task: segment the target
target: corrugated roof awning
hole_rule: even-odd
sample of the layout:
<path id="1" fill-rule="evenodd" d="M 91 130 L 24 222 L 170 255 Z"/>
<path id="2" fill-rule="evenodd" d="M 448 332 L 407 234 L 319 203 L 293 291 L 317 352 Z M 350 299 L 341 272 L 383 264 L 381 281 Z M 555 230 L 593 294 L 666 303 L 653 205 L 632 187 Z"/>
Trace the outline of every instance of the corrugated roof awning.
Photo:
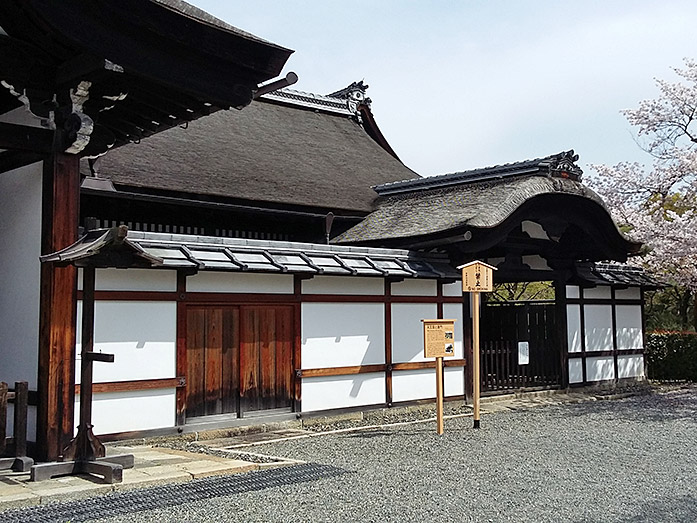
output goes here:
<path id="1" fill-rule="evenodd" d="M 128 231 L 124 225 L 116 228 L 90 231 L 74 244 L 58 252 L 41 257 L 41 261 L 84 266 L 107 267 L 151 267 L 241 272 L 261 272 L 318 275 L 371 276 L 410 278 L 433 278 L 458 279 L 461 274 L 449 264 L 447 257 L 402 250 L 241 239 Z"/>

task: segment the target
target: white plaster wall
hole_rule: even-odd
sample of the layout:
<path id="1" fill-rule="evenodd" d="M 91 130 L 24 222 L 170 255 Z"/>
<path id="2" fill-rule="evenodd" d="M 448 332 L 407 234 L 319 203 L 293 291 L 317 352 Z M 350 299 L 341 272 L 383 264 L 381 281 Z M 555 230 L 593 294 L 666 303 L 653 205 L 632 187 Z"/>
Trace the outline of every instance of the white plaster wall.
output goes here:
<path id="1" fill-rule="evenodd" d="M 257 293 L 290 294 L 294 293 L 294 286 L 293 275 L 287 274 L 273 274 L 239 273 L 203 271 L 187 278 L 187 292 L 210 292 L 233 293 Z"/>
<path id="2" fill-rule="evenodd" d="M 104 301 L 97 301 L 95 307 L 95 351 L 114 354 L 115 363 L 95 362 L 93 367 L 94 371 L 94 382 L 103 382 L 171 378 L 176 376 L 176 303 L 172 302 Z M 80 382 L 81 328 L 82 304 L 79 300 L 78 306 L 76 382 Z"/>
<path id="3" fill-rule="evenodd" d="M 644 356 L 640 354 L 638 355 L 622 355 L 618 356 L 618 378 L 626 378 L 643 377 L 645 376 L 644 367 Z"/>
<path id="4" fill-rule="evenodd" d="M 0 250 L 0 322 L 0 381 L 6 381 L 12 388 L 14 381 L 28 381 L 30 390 L 37 390 L 40 278 L 40 265 L 39 261 L 41 237 L 42 163 L 37 163 L 29 166 L 0 174 L 0 236 L 2 243 Z"/>
<path id="5" fill-rule="evenodd" d="M 302 411 L 306 412 L 385 403 L 385 372 L 378 372 L 348 376 L 340 376 L 303 378 L 301 387 L 302 401 Z"/>
<path id="6" fill-rule="evenodd" d="M 611 299 L 611 287 L 607 286 L 598 286 L 591 288 L 587 288 L 583 290 L 583 294 L 584 298 L 591 299 Z"/>
<path id="7" fill-rule="evenodd" d="M 641 305 L 616 305 L 616 324 L 617 346 L 618 350 L 629 349 L 639 349 L 643 348 Z"/>
<path id="8" fill-rule="evenodd" d="M 584 311 L 585 333 L 585 347 L 587 352 L 609 350 L 613 350 L 612 323 L 612 305 L 584 305 Z"/>
<path id="9" fill-rule="evenodd" d="M 435 379 L 435 369 L 421 369 L 417 370 L 394 371 L 392 375 L 392 394 L 393 402 L 407 401 L 430 398 L 434 398 L 436 394 Z"/>
<path id="10" fill-rule="evenodd" d="M 314 278 L 302 281 L 302 294 L 326 294 L 349 295 L 384 295 L 384 280 L 379 278 L 342 276 L 315 276 Z"/>
<path id="11" fill-rule="evenodd" d="M 588 382 L 615 379 L 614 362 L 612 355 L 608 357 L 590 357 L 586 359 L 586 376 Z"/>
<path id="12" fill-rule="evenodd" d="M 301 307 L 302 323 L 302 347 L 301 360 L 303 369 L 366 365 L 384 363 L 385 348 L 384 315 L 384 304 L 378 303 L 303 303 Z"/>
<path id="13" fill-rule="evenodd" d="M 392 345 L 392 359 L 393 363 L 427 361 L 423 356 L 423 328 L 422 319 L 437 319 L 437 308 L 436 304 L 392 303 L 391 320 L 392 331 L 391 335 Z"/>
<path id="14" fill-rule="evenodd" d="M 572 285 L 567 285 L 566 288 L 566 296 L 567 298 L 576 299 L 580 297 L 579 288 L 578 286 Z"/>
<path id="15" fill-rule="evenodd" d="M 419 369 L 415 370 L 394 371 L 392 375 L 392 394 L 394 402 L 407 401 L 423 399 L 435 398 L 436 394 L 436 379 L 435 369 Z M 462 367 L 444 368 L 444 396 L 453 396 L 464 395 L 464 371 Z"/>
<path id="16" fill-rule="evenodd" d="M 569 353 L 580 352 L 582 351 L 581 334 L 580 305 L 574 304 L 569 304 L 567 307 L 567 333 L 568 351 Z"/>
<path id="17" fill-rule="evenodd" d="M 463 335 L 464 324 L 463 323 L 463 306 L 460 304 L 443 304 L 443 315 L 445 319 L 454 319 L 456 320 L 455 324 L 454 355 L 451 359 L 460 359 L 464 358 Z"/>
<path id="18" fill-rule="evenodd" d="M 624 289 L 616 289 L 615 294 L 616 299 L 621 300 L 628 299 L 637 300 L 641 299 L 641 291 L 639 287 L 631 287 Z"/>
<path id="19" fill-rule="evenodd" d="M 583 382 L 583 362 L 581 358 L 568 359 L 569 383 L 579 383 Z"/>
<path id="20" fill-rule="evenodd" d="M 143 269 L 120 269 L 111 268 L 107 269 L 97 269 L 96 274 L 95 289 L 99 291 L 166 291 L 173 292 L 177 290 L 177 273 L 173 270 Z M 82 290 L 82 271 L 80 268 L 78 278 L 78 288 Z"/>
<path id="21" fill-rule="evenodd" d="M 166 389 L 93 394 L 92 419 L 95 435 L 171 427 L 175 425 L 176 411 L 176 388 Z M 79 413 L 79 397 L 75 404 L 75 412 Z M 79 420 L 76 413 L 76 427 Z"/>
<path id="22" fill-rule="evenodd" d="M 444 392 L 445 396 L 451 396 L 464 395 L 464 367 L 457 367 L 447 368 L 444 369 Z"/>
<path id="23" fill-rule="evenodd" d="M 397 282 L 391 284 L 391 291 L 393 295 L 412 296 L 437 296 L 437 280 L 417 279 L 410 279 Z"/>
<path id="24" fill-rule="evenodd" d="M 445 284 L 443 286 L 443 296 L 455 296 L 462 297 L 462 281 L 456 281 L 456 282 Z"/>

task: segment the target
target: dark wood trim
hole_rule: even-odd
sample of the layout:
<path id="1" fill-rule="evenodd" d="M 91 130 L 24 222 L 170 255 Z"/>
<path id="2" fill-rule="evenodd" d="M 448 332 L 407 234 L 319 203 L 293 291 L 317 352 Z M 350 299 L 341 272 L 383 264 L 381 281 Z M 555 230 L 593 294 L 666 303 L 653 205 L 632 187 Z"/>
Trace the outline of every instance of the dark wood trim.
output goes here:
<path id="1" fill-rule="evenodd" d="M 443 297 L 444 299 L 443 292 L 443 284 L 440 280 L 436 282 L 437 292 L 436 296 L 437 304 L 437 319 L 443 319 L 443 313 L 444 304 Z M 456 303 L 459 303 L 459 297 Z"/>
<path id="2" fill-rule="evenodd" d="M 311 369 L 296 369 L 296 375 L 303 378 L 337 376 L 362 374 L 369 373 L 382 372 L 386 370 L 386 364 L 377 364 L 373 365 L 350 366 L 344 367 L 321 368 Z"/>
<path id="3" fill-rule="evenodd" d="M 187 350 L 187 315 L 185 299 L 186 297 L 186 280 L 187 274 L 183 271 L 177 271 L 177 290 L 176 294 L 178 298 L 176 308 L 176 372 L 178 376 L 187 376 L 188 369 Z M 187 391 L 185 387 L 178 387 L 176 393 L 176 404 L 175 421 L 176 425 L 181 426 L 186 423 L 187 397 Z"/>
<path id="4" fill-rule="evenodd" d="M 384 305 L 384 328 L 385 362 L 385 393 L 386 403 L 389 408 L 392 404 L 393 395 L 392 370 L 392 303 L 388 302 L 391 296 L 391 281 L 385 277 L 384 282 L 384 293 L 387 301 Z"/>
<path id="5" fill-rule="evenodd" d="M 590 299 L 582 298 L 571 298 L 567 299 L 567 304 L 577 304 L 584 303 L 587 305 L 610 305 L 616 302 L 619 305 L 641 305 L 643 301 L 634 299 L 621 299 L 617 300 L 609 299 L 602 299 L 594 298 Z M 613 295 L 614 293 L 614 287 L 613 289 Z"/>
<path id="6" fill-rule="evenodd" d="M 272 294 L 226 293 L 216 293 L 186 292 L 186 299 L 189 304 L 198 303 L 208 305 L 251 304 L 265 303 L 282 304 L 290 304 L 298 300 L 294 293 Z"/>
<path id="7" fill-rule="evenodd" d="M 294 294 L 295 304 L 294 302 L 293 333 L 294 338 L 293 345 L 293 355 L 292 364 L 295 369 L 302 369 L 302 306 L 301 299 L 303 278 L 299 275 L 294 275 Z M 294 401 L 293 410 L 300 413 L 302 409 L 302 380 L 300 375 L 295 372 L 293 378 L 293 387 Z"/>
<path id="8" fill-rule="evenodd" d="M 275 293 L 230 293 L 188 292 L 179 289 L 175 291 L 134 291 L 110 290 L 96 291 L 94 299 L 105 301 L 174 301 L 182 298 L 183 293 L 188 303 L 225 304 L 268 303 L 289 303 L 294 301 L 312 303 L 436 303 L 441 316 L 444 303 L 461 303 L 462 298 L 458 297 L 444 296 L 440 293 L 436 296 L 394 296 L 390 294 L 382 295 L 349 295 L 325 294 Z M 78 299 L 82 299 L 82 291 L 78 291 Z"/>
<path id="9" fill-rule="evenodd" d="M 464 293 L 461 299 L 463 308 L 463 349 L 465 361 L 472 361 L 473 357 L 473 337 L 472 326 L 470 293 Z M 465 402 L 471 404 L 473 400 L 474 383 L 473 370 L 473 365 L 467 365 L 465 368 Z"/>
<path id="10" fill-rule="evenodd" d="M 599 351 L 595 351 L 583 353 L 575 352 L 577 353 L 569 353 L 567 357 L 574 359 L 582 358 L 603 357 L 613 356 L 616 354 L 617 356 L 630 355 L 635 355 L 644 354 L 644 349 L 627 349 L 625 350 L 620 350 L 616 351 L 610 350 Z"/>
<path id="11" fill-rule="evenodd" d="M 442 296 L 421 296 L 389 295 L 356 295 L 316 294 L 306 294 L 302 295 L 302 302 L 346 302 L 369 303 L 373 302 L 384 303 L 460 303 L 462 299 L 458 297 Z"/>
<path id="12" fill-rule="evenodd" d="M 36 456 L 41 461 L 55 461 L 72 438 L 74 427 L 75 344 L 76 336 L 77 272 L 75 266 L 59 267 L 48 263 L 41 266 L 40 315 L 38 361 L 37 441 Z M 42 193 L 42 227 L 41 254 L 50 254 L 68 246 L 77 241 L 79 213 L 79 157 L 71 155 L 56 153 L 44 162 Z"/>
<path id="13" fill-rule="evenodd" d="M 393 363 L 393 371 L 421 370 L 422 369 L 436 369 L 436 361 L 423 361 L 421 362 L 415 362 Z M 443 363 L 444 367 L 466 367 L 466 359 L 443 359 Z"/>
<path id="14" fill-rule="evenodd" d="M 0 149 L 15 150 L 20 150 L 35 153 L 40 153 L 49 154 L 53 151 L 54 131 L 45 128 L 29 126 L 0 122 Z"/>
<path id="15" fill-rule="evenodd" d="M 175 301 L 179 299 L 179 291 L 95 291 L 95 300 L 100 301 Z M 83 293 L 81 290 L 77 292 L 77 299 L 83 300 Z"/>
<path id="16" fill-rule="evenodd" d="M 560 348 L 561 382 L 561 388 L 566 388 L 569 384 L 569 377 L 568 360 L 569 356 L 568 337 L 568 326 L 566 288 L 566 283 L 558 276 L 555 280 L 555 303 L 557 323 L 557 331 L 558 341 Z"/>
<path id="17" fill-rule="evenodd" d="M 93 383 L 93 393 L 103 393 L 124 392 L 163 389 L 170 388 L 177 388 L 177 395 L 180 390 L 185 390 L 185 379 L 183 375 L 178 377 L 143 380 L 136 380 L 112 382 Z M 80 394 L 80 384 L 75 384 L 75 394 Z"/>

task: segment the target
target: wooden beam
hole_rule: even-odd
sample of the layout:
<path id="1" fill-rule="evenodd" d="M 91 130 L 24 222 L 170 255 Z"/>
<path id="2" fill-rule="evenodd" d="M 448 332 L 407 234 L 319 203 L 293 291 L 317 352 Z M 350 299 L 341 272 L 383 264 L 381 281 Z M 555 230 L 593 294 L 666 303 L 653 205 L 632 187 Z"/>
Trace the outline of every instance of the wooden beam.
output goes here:
<path id="1" fill-rule="evenodd" d="M 178 388 L 177 393 L 180 390 L 185 390 L 185 379 L 182 375 L 178 377 L 143 380 L 137 380 L 110 382 L 94 383 L 92 388 L 94 393 L 130 392 L 135 391 L 153 390 L 171 388 Z M 80 394 L 80 385 L 76 384 L 74 389 L 76 394 Z"/>
<path id="2" fill-rule="evenodd" d="M 53 150 L 54 131 L 46 129 L 15 124 L 0 122 L 0 149 L 29 151 L 36 153 L 43 153 L 48 154 Z"/>
<path id="3" fill-rule="evenodd" d="M 7 150 L 9 151 L 0 152 L 0 173 L 6 172 L 26 166 L 43 160 L 45 155 L 33 152 L 16 150 Z"/>
<path id="4" fill-rule="evenodd" d="M 76 267 L 57 267 L 52 264 L 43 264 L 41 268 L 37 426 L 37 453 L 40 460 L 57 460 L 61 450 L 71 441 L 73 434 L 74 405 L 77 273 Z M 80 178 L 78 156 L 57 153 L 44 162 L 41 254 L 49 254 L 72 244 L 77 240 L 79 189 Z"/>

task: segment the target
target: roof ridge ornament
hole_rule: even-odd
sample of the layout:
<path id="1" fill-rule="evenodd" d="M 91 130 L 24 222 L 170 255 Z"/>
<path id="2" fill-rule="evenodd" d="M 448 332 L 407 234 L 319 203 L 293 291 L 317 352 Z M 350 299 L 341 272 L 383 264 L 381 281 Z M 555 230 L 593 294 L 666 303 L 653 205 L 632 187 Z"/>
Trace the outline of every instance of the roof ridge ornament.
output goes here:
<path id="1" fill-rule="evenodd" d="M 352 82 L 351 84 L 344 88 L 327 95 L 328 97 L 346 100 L 348 109 L 354 114 L 359 115 L 358 105 L 364 105 L 370 108 L 373 100 L 366 96 L 366 92 L 370 85 L 364 83 L 364 79 L 358 82 Z"/>
<path id="2" fill-rule="evenodd" d="M 573 149 L 560 153 L 549 158 L 548 161 L 542 163 L 548 163 L 548 167 L 550 176 L 565 178 L 580 182 L 582 178 L 583 171 L 576 163 L 579 159 L 579 155 L 575 153 Z"/>

